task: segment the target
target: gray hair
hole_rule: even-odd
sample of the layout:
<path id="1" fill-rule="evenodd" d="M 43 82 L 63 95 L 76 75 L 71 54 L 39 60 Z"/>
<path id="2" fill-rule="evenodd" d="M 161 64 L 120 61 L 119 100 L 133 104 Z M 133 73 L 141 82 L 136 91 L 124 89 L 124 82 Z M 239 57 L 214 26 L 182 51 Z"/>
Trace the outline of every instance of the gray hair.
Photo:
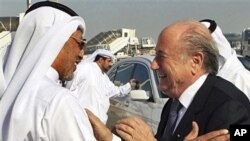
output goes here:
<path id="1" fill-rule="evenodd" d="M 204 69 L 209 73 L 213 74 L 217 74 L 218 70 L 218 60 L 219 52 L 213 39 L 211 36 L 211 35 L 206 27 L 197 21 L 186 21 L 188 22 L 183 23 L 188 25 L 186 30 L 183 33 L 180 39 L 182 46 L 182 47 L 186 47 L 186 52 L 188 56 L 193 55 L 198 52 L 202 52 L 204 55 L 204 61 L 203 66 L 204 64 Z"/>

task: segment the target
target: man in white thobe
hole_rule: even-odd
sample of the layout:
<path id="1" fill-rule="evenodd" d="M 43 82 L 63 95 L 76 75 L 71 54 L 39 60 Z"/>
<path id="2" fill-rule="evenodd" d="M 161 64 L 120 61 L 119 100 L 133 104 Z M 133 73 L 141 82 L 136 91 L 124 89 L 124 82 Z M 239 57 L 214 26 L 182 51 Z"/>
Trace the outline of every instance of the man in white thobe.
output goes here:
<path id="1" fill-rule="evenodd" d="M 244 93 L 245 93 L 249 100 L 250 100 L 250 86 L 248 82 L 250 79 L 250 73 L 243 65 L 239 60 L 237 57 L 236 51 L 232 48 L 230 44 L 226 38 L 223 34 L 220 27 L 217 25 L 215 21 L 209 19 L 205 19 L 200 22 L 210 29 L 211 34 L 219 50 L 219 69 L 217 75 L 231 82 L 232 83 Z"/>
<path id="2" fill-rule="evenodd" d="M 124 85 L 120 86 L 115 86 L 109 78 L 106 73 L 112 65 L 112 61 L 115 57 L 110 51 L 102 49 L 97 49 L 94 53 L 78 64 L 73 81 L 68 84 L 67 86 L 74 94 L 79 100 L 83 107 L 85 107 L 92 111 L 95 115 L 99 117 L 103 123 L 106 123 L 108 117 L 107 114 L 110 104 L 109 99 L 113 96 L 124 96 L 128 94 L 131 90 L 131 86 L 129 82 Z"/>
<path id="3" fill-rule="evenodd" d="M 82 49 L 82 37 L 85 32 L 85 21 L 73 11 L 66 6 L 53 2 L 45 1 L 36 3 L 27 10 L 26 14 L 17 31 L 17 35 L 14 40 L 18 40 L 24 30 L 30 30 L 34 32 L 23 32 L 31 34 L 23 34 L 28 41 L 37 40 L 33 47 L 28 48 L 28 42 L 20 60 L 17 60 L 19 63 L 0 102 L 0 140 L 3 141 L 46 141 L 96 141 L 91 125 L 85 111 L 78 101 L 71 93 L 68 89 L 62 87 L 59 81 L 63 81 L 72 79 L 74 71 L 79 60 L 83 56 L 79 56 Z M 105 133 L 106 140 L 115 140 L 110 131 L 106 128 L 99 133 Z M 44 26 L 37 26 L 43 19 L 47 21 Z M 11 47 L 14 50 L 19 48 L 19 43 Z M 41 34 L 38 39 L 34 37 L 34 33 Z"/>

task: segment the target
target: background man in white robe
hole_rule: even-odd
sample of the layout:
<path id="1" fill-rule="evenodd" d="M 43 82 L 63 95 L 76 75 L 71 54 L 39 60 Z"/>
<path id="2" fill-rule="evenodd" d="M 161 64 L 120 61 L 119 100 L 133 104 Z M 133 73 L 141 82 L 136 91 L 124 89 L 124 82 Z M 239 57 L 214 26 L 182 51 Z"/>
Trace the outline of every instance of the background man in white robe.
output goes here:
<path id="1" fill-rule="evenodd" d="M 37 3 L 27 10 L 26 14 L 17 31 L 17 35 L 14 40 L 19 42 L 19 37 L 25 40 L 19 44 L 13 44 L 12 50 L 18 50 L 21 45 L 24 50 L 21 55 L 21 60 L 15 60 L 19 62 L 6 89 L 0 102 L 0 141 L 36 141 L 40 140 L 61 141 L 81 141 L 96 141 L 88 118 L 83 108 L 75 97 L 71 93 L 68 89 L 62 87 L 58 82 L 73 79 L 73 72 L 76 68 L 76 65 L 83 56 L 78 56 L 82 49 L 82 38 L 85 31 L 85 21 L 73 11 L 66 6 L 56 3 L 46 1 Z M 108 132 L 107 140 L 112 140 L 112 133 L 106 128 L 100 132 L 104 135 Z M 31 48 L 28 43 L 33 43 Z M 43 23 L 41 26 L 39 23 Z"/>
<path id="2" fill-rule="evenodd" d="M 215 21 L 209 19 L 205 19 L 200 21 L 203 24 L 209 29 L 214 40 L 219 50 L 219 69 L 217 75 L 231 82 L 232 83 L 244 93 L 245 93 L 249 100 L 250 100 L 250 86 L 248 81 L 250 80 L 250 73 L 243 65 L 239 60 L 237 57 L 236 51 L 232 48 L 230 44 L 226 38 L 223 34 L 221 28 L 217 25 Z"/>
<path id="3" fill-rule="evenodd" d="M 102 122 L 106 124 L 107 118 L 108 118 L 107 114 L 110 104 L 109 99 L 113 96 L 125 96 L 131 91 L 131 87 L 130 83 L 133 83 L 133 79 L 129 82 L 124 85 L 120 86 L 115 86 L 109 78 L 106 73 L 112 66 L 112 61 L 116 58 L 110 51 L 102 49 L 98 49 L 91 55 L 81 62 L 77 67 L 73 81 L 68 84 L 67 86 L 74 94 L 79 100 L 83 107 L 85 107 L 92 111 L 96 116 L 100 118 Z"/>

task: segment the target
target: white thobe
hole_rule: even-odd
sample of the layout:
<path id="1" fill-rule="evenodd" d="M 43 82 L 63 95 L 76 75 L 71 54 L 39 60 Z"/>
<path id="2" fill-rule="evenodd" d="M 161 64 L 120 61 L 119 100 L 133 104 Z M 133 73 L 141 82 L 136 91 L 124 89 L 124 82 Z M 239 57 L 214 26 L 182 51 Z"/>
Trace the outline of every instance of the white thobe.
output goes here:
<path id="1" fill-rule="evenodd" d="M 250 86 L 248 81 L 250 80 L 250 73 L 242 64 L 238 59 L 236 55 L 235 51 L 232 51 L 232 55 L 229 57 L 227 59 L 223 65 L 219 70 L 217 75 L 220 76 L 225 79 L 231 82 L 232 83 L 239 89 L 244 93 L 245 93 L 249 100 L 250 100 Z"/>
<path id="2" fill-rule="evenodd" d="M 88 117 L 84 110 L 79 103 L 79 101 L 71 94 L 69 90 L 64 88 L 59 85 L 58 80 L 58 73 L 54 69 L 50 68 L 50 69 L 44 78 L 40 82 L 38 81 L 34 82 L 34 87 L 30 88 L 30 92 L 23 96 L 19 96 L 15 102 L 12 112 L 12 116 L 5 118 L 10 120 L 7 125 L 5 124 L 3 128 L 4 132 L 3 136 L 4 136 L 3 140 L 10 141 L 26 140 L 29 141 L 37 141 L 41 140 L 46 141 L 46 140 L 53 141 L 95 141 L 91 125 L 88 119 Z"/>
<path id="3" fill-rule="evenodd" d="M 234 49 L 233 50 L 230 44 L 224 35 L 220 27 L 219 28 L 218 24 L 214 32 L 211 34 L 218 48 L 219 52 L 219 60 L 218 58 L 219 64 L 219 68 L 218 73 L 217 75 L 231 82 L 232 83 L 245 94 L 248 98 L 250 101 L 250 86 L 248 83 L 248 82 L 250 79 L 250 72 L 245 68 L 244 67 L 237 57 L 237 55 Z M 202 22 L 206 27 L 210 27 L 210 22 Z"/>
<path id="4" fill-rule="evenodd" d="M 73 81 L 67 86 L 79 100 L 81 105 L 89 109 L 105 123 L 106 123 L 108 117 L 107 114 L 110 105 L 109 98 L 113 96 L 122 96 L 126 95 L 130 92 L 131 88 L 130 84 L 128 83 L 124 85 L 119 87 L 114 85 L 107 75 L 101 71 L 100 67 L 94 62 L 81 62 L 77 67 Z"/>
<path id="5" fill-rule="evenodd" d="M 48 6 L 42 6 L 34 9 L 25 15 L 17 30 L 14 41 L 8 54 L 4 75 L 7 87 L 4 91 L 0 104 L 0 141 L 54 141 L 95 141 L 92 129 L 87 116 L 84 110 L 79 103 L 79 101 L 71 94 L 69 90 L 61 87 L 58 83 L 58 73 L 54 70 L 50 68 L 51 65 L 72 34 L 79 28 L 85 32 L 86 30 L 84 20 L 78 16 L 70 16 L 68 13 L 61 10 L 61 5 L 59 4 L 60 9 L 53 7 L 57 4 L 52 5 L 47 2 L 40 2 Z"/>

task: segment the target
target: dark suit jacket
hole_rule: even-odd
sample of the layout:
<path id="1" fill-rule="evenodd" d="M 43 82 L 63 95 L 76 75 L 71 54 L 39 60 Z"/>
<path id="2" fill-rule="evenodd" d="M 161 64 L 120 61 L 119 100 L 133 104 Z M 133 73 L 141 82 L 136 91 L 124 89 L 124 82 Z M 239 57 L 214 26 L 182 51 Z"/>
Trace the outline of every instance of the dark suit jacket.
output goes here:
<path id="1" fill-rule="evenodd" d="M 228 129 L 231 124 L 250 124 L 250 103 L 247 97 L 238 89 L 231 83 L 217 76 L 209 75 L 208 76 L 204 83 L 198 91 L 183 117 L 182 118 L 171 139 L 167 141 L 183 141 L 184 137 L 191 131 L 192 127 L 192 121 L 196 121 L 199 126 L 199 135 L 202 135 L 211 131 L 218 129 L 226 128 Z M 161 138 L 164 131 L 168 116 L 171 102 L 171 98 L 165 105 L 161 115 L 161 119 L 159 124 L 157 134 L 154 136 L 160 141 Z"/>

